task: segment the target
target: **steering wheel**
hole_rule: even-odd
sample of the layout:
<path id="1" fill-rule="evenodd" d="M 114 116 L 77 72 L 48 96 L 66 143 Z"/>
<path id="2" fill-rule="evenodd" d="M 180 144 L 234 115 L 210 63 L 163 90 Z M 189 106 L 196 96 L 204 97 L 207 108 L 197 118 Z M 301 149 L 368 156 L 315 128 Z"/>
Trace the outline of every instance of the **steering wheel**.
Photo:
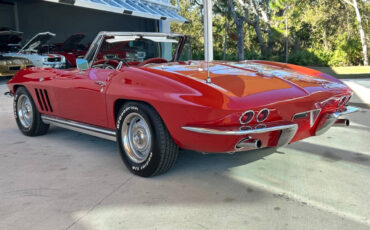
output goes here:
<path id="1" fill-rule="evenodd" d="M 163 58 L 156 57 L 154 58 L 150 58 L 140 63 L 138 66 L 143 66 L 150 63 L 168 63 L 168 61 L 167 60 Z"/>
<path id="2" fill-rule="evenodd" d="M 110 69 L 116 69 L 117 65 L 118 67 L 119 62 L 116 60 L 109 59 L 105 60 L 104 59 L 100 59 L 100 60 L 95 61 L 92 66 L 93 68 Z"/>
<path id="3" fill-rule="evenodd" d="M 111 58 L 106 60 L 102 59 L 95 61 L 92 67 L 106 69 L 116 69 L 120 62 L 122 62 L 127 66 L 129 66 L 127 62 L 123 59 L 115 58 Z"/>

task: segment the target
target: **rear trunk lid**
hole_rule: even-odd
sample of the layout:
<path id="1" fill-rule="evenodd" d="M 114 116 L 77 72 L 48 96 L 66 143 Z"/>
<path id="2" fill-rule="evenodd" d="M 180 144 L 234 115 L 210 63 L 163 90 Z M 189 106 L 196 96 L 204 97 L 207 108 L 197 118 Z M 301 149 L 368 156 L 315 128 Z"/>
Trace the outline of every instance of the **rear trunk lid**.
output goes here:
<path id="1" fill-rule="evenodd" d="M 314 93 L 332 91 L 344 91 L 348 88 L 343 84 L 337 81 L 333 81 L 320 76 L 299 72 L 285 66 L 281 63 L 270 62 L 270 64 L 264 63 L 260 63 L 256 61 L 230 62 L 212 62 L 208 64 L 203 61 L 190 61 L 186 64 L 182 64 L 172 63 L 148 66 L 149 68 L 156 69 L 168 72 L 173 72 L 185 77 L 189 77 L 197 80 L 206 81 L 209 76 L 211 82 L 210 86 L 216 87 L 221 90 L 226 94 L 232 97 L 241 98 L 254 95 L 264 95 L 269 94 L 273 96 L 278 96 L 284 98 L 300 97 L 309 95 Z"/>

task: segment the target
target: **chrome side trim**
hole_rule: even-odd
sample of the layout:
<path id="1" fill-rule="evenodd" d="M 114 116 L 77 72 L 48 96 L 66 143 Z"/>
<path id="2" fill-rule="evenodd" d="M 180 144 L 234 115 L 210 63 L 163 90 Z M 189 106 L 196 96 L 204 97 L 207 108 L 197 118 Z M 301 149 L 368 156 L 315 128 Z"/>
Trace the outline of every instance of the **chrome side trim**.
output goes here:
<path id="1" fill-rule="evenodd" d="M 116 132 L 112 130 L 102 128 L 86 124 L 68 120 L 54 117 L 45 115 L 41 115 L 41 118 L 44 123 L 49 124 L 79 132 L 98 137 L 113 141 L 116 141 Z"/>
<path id="2" fill-rule="evenodd" d="M 220 130 L 207 128 L 195 127 L 184 126 L 182 129 L 193 132 L 205 134 L 220 135 L 243 135 L 256 134 L 269 132 L 274 131 L 289 129 L 296 128 L 298 127 L 297 124 L 290 124 L 288 125 L 284 125 L 269 127 L 256 129 L 244 130 Z"/>
<path id="3" fill-rule="evenodd" d="M 8 91 L 4 93 L 4 95 L 10 98 L 14 96 L 10 91 Z"/>

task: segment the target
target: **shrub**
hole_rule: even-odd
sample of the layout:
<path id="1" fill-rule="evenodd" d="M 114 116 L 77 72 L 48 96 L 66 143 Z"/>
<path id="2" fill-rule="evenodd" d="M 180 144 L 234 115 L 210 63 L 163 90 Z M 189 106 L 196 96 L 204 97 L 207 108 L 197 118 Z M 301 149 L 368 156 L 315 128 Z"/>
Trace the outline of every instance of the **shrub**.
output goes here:
<path id="1" fill-rule="evenodd" d="M 289 55 L 289 57 L 288 62 L 294 64 L 307 66 L 308 65 L 323 66 L 327 66 L 331 56 L 331 54 L 327 52 L 321 50 L 317 51 L 314 51 L 310 49 L 306 49 L 308 50 L 299 50 Z"/>

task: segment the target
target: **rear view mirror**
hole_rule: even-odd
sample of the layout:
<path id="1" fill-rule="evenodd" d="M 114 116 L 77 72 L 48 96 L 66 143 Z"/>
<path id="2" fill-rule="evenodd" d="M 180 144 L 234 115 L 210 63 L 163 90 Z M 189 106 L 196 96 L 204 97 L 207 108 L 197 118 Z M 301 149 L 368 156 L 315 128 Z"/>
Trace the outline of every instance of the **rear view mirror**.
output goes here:
<path id="1" fill-rule="evenodd" d="M 82 59 L 78 58 L 76 59 L 76 63 L 78 70 L 82 71 L 80 70 L 86 70 L 89 68 L 88 61 L 86 59 Z"/>

